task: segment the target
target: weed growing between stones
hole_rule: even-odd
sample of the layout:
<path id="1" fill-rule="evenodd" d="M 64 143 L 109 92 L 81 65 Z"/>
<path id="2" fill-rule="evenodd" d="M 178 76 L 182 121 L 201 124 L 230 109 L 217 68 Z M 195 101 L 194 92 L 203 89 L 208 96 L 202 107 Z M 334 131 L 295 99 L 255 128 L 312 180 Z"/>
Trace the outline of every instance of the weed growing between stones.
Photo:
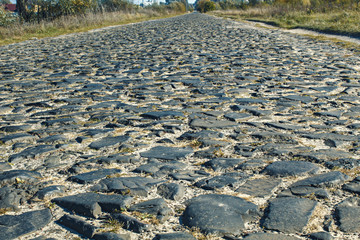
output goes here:
<path id="1" fill-rule="evenodd" d="M 115 219 L 114 219 L 110 217 L 110 218 L 106 220 L 106 222 L 101 226 L 105 229 L 102 230 L 105 232 L 112 232 L 117 233 L 124 225 L 124 223 L 121 223 Z"/>

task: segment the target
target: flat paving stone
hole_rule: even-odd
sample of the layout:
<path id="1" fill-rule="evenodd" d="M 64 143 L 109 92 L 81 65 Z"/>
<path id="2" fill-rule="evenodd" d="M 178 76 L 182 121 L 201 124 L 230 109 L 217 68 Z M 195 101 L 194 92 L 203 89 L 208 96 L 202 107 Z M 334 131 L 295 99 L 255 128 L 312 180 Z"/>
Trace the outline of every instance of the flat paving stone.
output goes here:
<path id="1" fill-rule="evenodd" d="M 131 240 L 131 236 L 128 234 L 119 234 L 110 232 L 106 232 L 104 233 L 98 233 L 94 235 L 93 236 L 92 238 L 96 240 Z"/>
<path id="2" fill-rule="evenodd" d="M 73 230 L 86 237 L 91 238 L 93 237 L 97 229 L 98 228 L 84 221 L 80 218 L 75 216 L 67 215 L 65 215 L 58 220 L 59 224 L 60 224 Z"/>
<path id="3" fill-rule="evenodd" d="M 38 172 L 34 171 L 22 170 L 10 170 L 8 171 L 0 172 L 0 184 L 2 185 L 14 183 L 18 181 L 34 182 L 38 182 L 41 177 L 42 179 L 42 175 Z"/>
<path id="4" fill-rule="evenodd" d="M 258 207 L 254 204 L 247 201 L 241 198 L 227 195 L 213 194 L 203 195 L 194 198 L 189 201 L 181 219 L 183 224 L 189 227 L 197 227 L 202 231 L 208 233 L 214 233 L 222 235 L 227 233 L 236 234 L 245 229 L 245 223 L 253 220 L 259 217 L 260 213 Z"/>
<path id="5" fill-rule="evenodd" d="M 130 137 L 128 136 L 118 136 L 114 137 L 106 137 L 91 143 L 89 146 L 90 148 L 98 150 L 108 147 L 112 147 L 117 146 L 124 143 L 128 142 L 130 139 Z"/>
<path id="6" fill-rule="evenodd" d="M 213 129 L 231 128 L 237 126 L 237 124 L 232 121 L 222 120 L 200 119 L 194 119 L 189 123 L 190 127 L 194 128 Z"/>
<path id="7" fill-rule="evenodd" d="M 11 163 L 17 163 L 24 160 L 34 158 L 36 158 L 42 155 L 43 154 L 52 152 L 56 150 L 56 147 L 52 145 L 37 145 L 39 146 L 31 147 L 27 148 L 19 153 L 11 155 L 8 160 Z"/>
<path id="8" fill-rule="evenodd" d="M 177 232 L 175 233 L 170 233 L 158 234 L 151 240 L 196 240 L 196 238 L 190 234 L 188 233 Z"/>
<path id="9" fill-rule="evenodd" d="M 19 215 L 4 215 L 0 216 L 0 239 L 15 239 L 22 236 L 40 229 L 44 227 L 49 224 L 52 218 L 51 210 L 47 209 L 42 209 L 44 210 L 39 210 L 27 212 Z"/>
<path id="10" fill-rule="evenodd" d="M 165 201 L 161 198 L 155 198 L 157 199 L 153 199 L 139 203 L 135 204 L 128 208 L 128 211 L 134 211 L 142 213 L 145 213 L 153 215 L 162 223 L 168 219 L 172 213 L 172 211 L 167 205 Z"/>
<path id="11" fill-rule="evenodd" d="M 321 174 L 306 178 L 295 183 L 290 186 L 293 187 L 304 186 L 321 187 L 330 187 L 337 186 L 343 183 L 350 178 L 346 175 L 338 171 L 332 171 L 334 172 L 330 172 Z"/>
<path id="12" fill-rule="evenodd" d="M 284 234 L 266 233 L 252 233 L 254 234 L 250 234 L 244 237 L 244 239 L 251 240 L 296 240 L 300 239 L 300 238 L 292 236 L 284 235 Z"/>
<path id="13" fill-rule="evenodd" d="M 76 213 L 84 216 L 96 218 L 100 215 L 102 211 L 107 212 L 113 212 L 118 211 L 124 208 L 129 206 L 132 202 L 133 198 L 129 196 L 125 196 L 116 194 L 112 195 L 108 195 L 93 193 L 80 193 L 82 194 L 72 195 L 64 197 L 52 199 L 52 201 L 60 206 L 65 208 Z"/>
<path id="14" fill-rule="evenodd" d="M 317 202 L 308 199 L 300 198 L 279 198 L 270 201 L 267 214 L 262 225 L 267 229 L 275 230 L 280 231 L 286 233 L 301 233 L 307 225 L 315 209 Z"/>
<path id="15" fill-rule="evenodd" d="M 360 199 L 357 197 L 352 197 L 343 201 L 336 206 L 335 211 L 335 217 L 337 218 L 339 225 L 340 230 L 347 233 L 358 233 L 360 230 L 360 219 L 359 215 L 360 211 Z"/>
<path id="16" fill-rule="evenodd" d="M 243 173 L 234 172 L 230 172 L 222 175 L 209 178 L 206 178 L 199 181 L 194 184 L 197 187 L 207 190 L 211 190 L 220 189 L 227 186 L 233 188 L 235 188 L 239 186 L 246 181 L 249 177 L 247 174 Z"/>
<path id="17" fill-rule="evenodd" d="M 192 153 L 194 151 L 190 148 L 181 148 L 169 147 L 159 146 L 153 148 L 148 151 L 140 153 L 141 157 L 150 158 L 152 158 L 164 160 L 173 160 L 171 161 L 183 159 L 185 158 Z"/>
<path id="18" fill-rule="evenodd" d="M 282 182 L 281 180 L 277 179 L 252 179 L 254 180 L 249 180 L 242 185 L 238 188 L 237 187 L 236 192 L 243 194 L 245 194 L 256 197 L 263 197 L 270 196 L 273 192 Z"/>
<path id="19" fill-rule="evenodd" d="M 166 183 L 159 185 L 157 188 L 157 193 L 161 196 L 167 199 L 174 200 L 178 200 L 182 198 L 184 196 L 185 192 L 185 187 L 182 185 L 174 183 Z"/>
<path id="20" fill-rule="evenodd" d="M 175 161 L 170 161 L 163 163 L 156 160 L 155 161 L 151 161 L 148 163 L 140 166 L 135 169 L 134 172 L 139 173 L 151 174 L 152 176 L 156 177 L 165 176 L 171 173 L 173 173 L 181 170 L 187 167 L 187 165 L 181 162 Z"/>
<path id="21" fill-rule="evenodd" d="M 96 181 L 107 177 L 115 174 L 118 174 L 122 171 L 119 169 L 101 169 L 99 170 L 85 173 L 70 177 L 68 180 L 82 184 L 91 183 Z"/>
<path id="22" fill-rule="evenodd" d="M 110 178 L 101 180 L 98 184 L 92 187 L 92 191 L 113 192 L 122 194 L 133 195 L 146 196 L 151 187 L 163 182 L 163 180 L 141 177 L 120 177 L 116 178 Z"/>
<path id="23" fill-rule="evenodd" d="M 214 171 L 219 171 L 233 168 L 238 166 L 246 161 L 245 159 L 227 158 L 216 158 L 214 159 L 213 159 L 204 163 L 203 165 L 207 167 L 211 167 Z"/>
<path id="24" fill-rule="evenodd" d="M 18 206 L 20 205 L 21 197 L 14 189 L 7 187 L 4 187 L 0 188 L 0 209 L 14 210 L 18 210 Z"/>
<path id="25" fill-rule="evenodd" d="M 277 161 L 267 166 L 264 170 L 265 173 L 271 176 L 301 176 L 307 174 L 313 174 L 319 171 L 319 167 L 312 163 L 299 161 Z"/>
<path id="26" fill-rule="evenodd" d="M 159 111 L 157 112 L 150 112 L 142 114 L 141 116 L 145 118 L 155 119 L 157 120 L 169 118 L 181 117 L 185 117 L 185 116 L 182 112 L 172 111 Z"/>
<path id="27" fill-rule="evenodd" d="M 48 186 L 40 190 L 34 195 L 33 199 L 44 200 L 53 197 L 57 195 L 63 194 L 65 191 L 65 187 L 62 185 L 51 185 L 53 186 Z"/>

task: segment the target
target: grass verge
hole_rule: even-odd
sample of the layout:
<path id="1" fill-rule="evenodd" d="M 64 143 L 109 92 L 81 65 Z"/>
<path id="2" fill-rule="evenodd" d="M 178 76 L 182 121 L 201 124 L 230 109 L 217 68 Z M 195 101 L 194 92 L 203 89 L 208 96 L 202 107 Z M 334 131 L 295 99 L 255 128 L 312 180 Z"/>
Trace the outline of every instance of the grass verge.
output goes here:
<path id="1" fill-rule="evenodd" d="M 216 11 L 210 13 L 216 16 L 234 19 L 235 20 L 253 20 L 262 22 L 279 27 L 290 29 L 297 28 L 301 28 L 326 33 L 345 35 L 355 37 L 360 37 L 360 11 L 338 8 L 329 10 L 325 12 L 315 12 L 303 9 L 298 9 L 283 5 L 266 5 L 262 6 L 252 7 L 244 10 L 238 10 Z"/>
<path id="2" fill-rule="evenodd" d="M 172 11 L 159 12 L 149 9 L 143 9 L 132 12 L 114 12 L 94 13 L 90 13 L 80 16 L 65 16 L 50 22 L 44 21 L 38 23 L 22 24 L 18 23 L 14 24 L 9 27 L 0 27 L 0 46 L 1 46 L 24 41 L 35 38 L 39 39 L 47 37 L 53 37 L 66 34 L 89 31 L 90 30 L 109 26 L 126 24 L 171 17 L 183 14 L 185 13 Z"/>

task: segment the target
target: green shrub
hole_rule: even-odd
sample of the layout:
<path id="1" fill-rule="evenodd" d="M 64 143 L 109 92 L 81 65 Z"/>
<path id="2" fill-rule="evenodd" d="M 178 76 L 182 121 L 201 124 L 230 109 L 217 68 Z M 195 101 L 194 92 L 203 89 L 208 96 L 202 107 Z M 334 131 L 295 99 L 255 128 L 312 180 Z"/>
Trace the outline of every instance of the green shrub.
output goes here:
<path id="1" fill-rule="evenodd" d="M 184 3 L 182 2 L 172 2 L 169 6 L 171 10 L 173 10 L 177 12 L 184 12 L 186 11 L 186 7 Z"/>
<path id="2" fill-rule="evenodd" d="M 15 22 L 17 18 L 14 16 L 13 16 L 11 12 L 6 11 L 0 7 L 0 26 L 8 26 Z"/>
<path id="3" fill-rule="evenodd" d="M 196 10 L 203 13 L 216 10 L 216 5 L 213 1 L 209 0 L 201 0 L 196 3 Z"/>
<path id="4" fill-rule="evenodd" d="M 111 12 L 122 10 L 125 11 L 130 11 L 134 9 L 134 4 L 132 4 L 128 1 L 124 0 L 102 0 L 100 1 L 99 2 L 99 7 L 106 11 Z"/>

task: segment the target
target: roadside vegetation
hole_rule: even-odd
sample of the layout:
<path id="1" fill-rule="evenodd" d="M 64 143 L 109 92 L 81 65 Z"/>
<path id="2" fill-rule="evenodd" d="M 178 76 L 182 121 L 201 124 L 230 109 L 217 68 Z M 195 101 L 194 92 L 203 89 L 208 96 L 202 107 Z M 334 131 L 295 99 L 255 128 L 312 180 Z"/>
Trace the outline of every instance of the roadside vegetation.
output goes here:
<path id="1" fill-rule="evenodd" d="M 32 7 L 24 0 L 18 0 L 17 8 L 20 10 L 16 16 L 0 7 L 0 45 L 4 45 L 36 38 L 52 37 L 65 34 L 87 31 L 93 29 L 109 26 L 131 23 L 175 16 L 186 12 L 186 0 L 175 2 L 165 5 L 154 4 L 149 6 L 143 7 L 133 4 L 125 0 L 45 0 L 31 1 Z"/>
<path id="2" fill-rule="evenodd" d="M 253 20 L 263 22 L 280 27 L 287 28 L 302 28 L 327 33 L 350 35 L 356 37 L 360 37 L 360 2 L 357 0 L 279 0 L 259 2 L 256 0 L 251 0 L 246 3 L 241 0 L 222 0 L 215 3 L 215 7 L 216 11 L 211 12 L 212 15 L 229 18 L 237 20 Z M 209 1 L 207 0 L 199 0 L 202 1 Z"/>

